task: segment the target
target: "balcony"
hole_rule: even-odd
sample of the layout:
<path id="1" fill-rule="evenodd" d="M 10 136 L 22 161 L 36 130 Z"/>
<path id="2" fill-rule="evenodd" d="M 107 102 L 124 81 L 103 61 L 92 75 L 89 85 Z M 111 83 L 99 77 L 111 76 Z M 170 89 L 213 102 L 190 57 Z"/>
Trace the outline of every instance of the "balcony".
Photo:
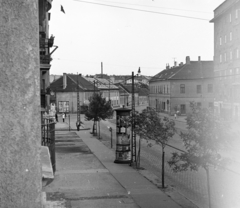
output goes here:
<path id="1" fill-rule="evenodd" d="M 47 38 L 40 37 L 39 42 L 40 40 L 40 49 L 42 50 L 47 49 L 53 46 L 54 42 L 54 36 L 51 36 L 49 39 Z"/>

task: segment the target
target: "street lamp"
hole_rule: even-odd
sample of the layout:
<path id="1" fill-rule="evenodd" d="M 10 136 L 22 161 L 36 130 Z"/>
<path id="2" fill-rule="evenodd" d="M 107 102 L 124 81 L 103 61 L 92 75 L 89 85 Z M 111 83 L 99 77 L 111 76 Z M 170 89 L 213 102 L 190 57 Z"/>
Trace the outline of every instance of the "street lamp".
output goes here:
<path id="1" fill-rule="evenodd" d="M 137 153 L 136 148 L 136 135 L 134 129 L 135 131 L 135 100 L 134 83 L 134 77 L 139 75 L 140 75 L 141 71 L 139 66 L 138 73 L 134 76 L 134 72 L 132 72 L 132 120 L 131 137 L 131 161 L 130 165 L 132 165 L 134 162 L 136 165 L 137 160 L 136 151 Z"/>

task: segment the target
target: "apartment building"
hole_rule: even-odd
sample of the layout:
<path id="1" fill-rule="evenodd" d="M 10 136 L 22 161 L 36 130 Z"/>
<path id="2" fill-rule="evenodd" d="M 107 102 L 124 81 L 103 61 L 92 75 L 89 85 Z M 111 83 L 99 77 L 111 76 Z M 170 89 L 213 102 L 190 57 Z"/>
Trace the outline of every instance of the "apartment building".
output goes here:
<path id="1" fill-rule="evenodd" d="M 215 99 L 214 104 L 215 108 L 215 112 L 218 113 L 225 118 L 240 120 L 240 0 L 226 0 L 214 10 L 214 18 L 209 22 L 214 23 L 214 65 L 215 87 Z"/>
<path id="2" fill-rule="evenodd" d="M 181 63 L 172 67 L 167 66 L 166 69 L 157 74 L 150 80 L 149 85 L 150 90 L 149 99 L 149 106 L 156 109 L 157 111 L 162 112 L 173 115 L 177 110 L 183 115 L 185 115 L 191 111 L 190 106 L 190 102 L 196 102 L 199 106 L 204 107 L 209 107 L 213 108 L 213 100 L 214 102 L 213 93 L 214 89 L 213 68 L 213 61 L 201 61 L 201 57 L 198 57 L 198 61 L 191 61 L 189 56 L 187 56 L 185 64 Z"/>
<path id="3" fill-rule="evenodd" d="M 50 88 L 49 71 L 51 66 L 50 63 L 52 59 L 51 60 L 51 55 L 57 48 L 57 46 L 54 46 L 54 37 L 49 35 L 49 23 L 51 15 L 50 12 L 49 12 L 52 6 L 52 0 L 38 0 L 39 8 L 39 42 L 40 64 L 40 86 L 41 92 L 40 90 L 41 96 L 41 110 L 42 112 L 48 110 L 49 110 L 50 104 Z M 51 53 L 50 51 L 50 47 L 51 48 L 54 47 L 54 48 Z"/>

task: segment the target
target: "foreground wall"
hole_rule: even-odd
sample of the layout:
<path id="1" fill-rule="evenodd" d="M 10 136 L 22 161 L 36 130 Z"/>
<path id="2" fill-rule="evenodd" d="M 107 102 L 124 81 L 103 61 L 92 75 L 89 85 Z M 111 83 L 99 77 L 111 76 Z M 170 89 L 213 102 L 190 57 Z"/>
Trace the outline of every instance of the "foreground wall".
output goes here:
<path id="1" fill-rule="evenodd" d="M 42 187 L 41 182 L 40 149 L 41 142 L 40 119 L 40 91 L 39 82 L 40 78 L 39 57 L 38 8 L 38 0 L 0 0 L 0 95 L 0 208 L 41 208 L 41 191 Z"/>

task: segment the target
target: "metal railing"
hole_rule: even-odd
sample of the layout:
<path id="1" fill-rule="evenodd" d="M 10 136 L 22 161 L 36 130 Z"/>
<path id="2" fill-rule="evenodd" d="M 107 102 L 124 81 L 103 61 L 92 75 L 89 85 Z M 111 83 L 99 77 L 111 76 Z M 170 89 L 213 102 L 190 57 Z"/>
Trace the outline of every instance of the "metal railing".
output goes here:
<path id="1" fill-rule="evenodd" d="M 55 123 L 53 119 L 51 118 L 42 118 L 41 130 L 42 132 L 42 140 L 41 142 L 42 146 L 47 146 L 49 149 L 51 162 L 52 164 L 53 172 L 57 171 L 56 170 L 56 166 L 55 151 Z"/>

